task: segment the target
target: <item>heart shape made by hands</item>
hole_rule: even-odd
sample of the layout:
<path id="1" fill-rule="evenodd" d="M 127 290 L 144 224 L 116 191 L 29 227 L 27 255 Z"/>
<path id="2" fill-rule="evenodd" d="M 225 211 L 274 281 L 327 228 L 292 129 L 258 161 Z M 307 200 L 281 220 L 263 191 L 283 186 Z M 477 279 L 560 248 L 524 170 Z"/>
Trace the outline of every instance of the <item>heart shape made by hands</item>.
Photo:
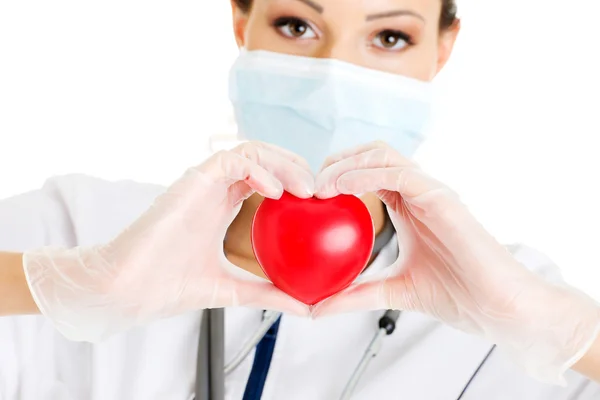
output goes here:
<path id="1" fill-rule="evenodd" d="M 375 233 L 372 218 L 366 206 L 359 198 L 349 195 L 342 195 L 329 199 L 301 199 L 285 192 L 279 200 L 265 199 L 258 208 L 253 219 L 251 237 L 254 254 L 260 266 L 267 277 L 278 288 L 294 298 L 308 305 L 313 305 L 348 287 L 360 274 L 367 265 L 373 250 Z"/>

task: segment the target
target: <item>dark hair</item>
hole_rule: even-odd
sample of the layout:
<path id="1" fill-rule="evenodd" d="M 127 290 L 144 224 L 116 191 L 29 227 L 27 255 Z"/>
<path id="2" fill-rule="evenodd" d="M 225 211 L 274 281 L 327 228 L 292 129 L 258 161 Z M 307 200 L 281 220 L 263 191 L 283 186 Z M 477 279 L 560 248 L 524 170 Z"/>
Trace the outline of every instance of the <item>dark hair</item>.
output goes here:
<path id="1" fill-rule="evenodd" d="M 442 8 L 440 18 L 440 29 L 443 30 L 450 28 L 455 22 L 457 18 L 457 8 L 455 0 L 442 0 Z M 252 6 L 253 0 L 233 0 L 236 5 L 244 12 L 249 12 Z"/>

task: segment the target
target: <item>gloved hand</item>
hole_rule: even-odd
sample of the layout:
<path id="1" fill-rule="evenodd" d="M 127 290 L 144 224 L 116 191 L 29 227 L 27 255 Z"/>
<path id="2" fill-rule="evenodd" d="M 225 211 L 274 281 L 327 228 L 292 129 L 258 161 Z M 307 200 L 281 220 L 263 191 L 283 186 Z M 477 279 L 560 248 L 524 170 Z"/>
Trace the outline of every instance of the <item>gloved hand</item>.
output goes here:
<path id="1" fill-rule="evenodd" d="M 95 342 L 136 325 L 198 309 L 245 306 L 309 315 L 308 308 L 275 288 L 271 283 L 248 274 L 227 261 L 223 251 L 223 241 L 228 227 L 239 211 L 243 201 L 255 192 L 270 198 L 279 198 L 285 190 L 299 197 L 312 197 L 314 179 L 306 162 L 288 151 L 262 143 L 246 143 L 231 151 L 217 153 L 201 165 L 190 169 L 163 194 L 156 198 L 151 208 L 112 241 L 102 246 L 69 249 L 47 248 L 26 252 L 23 257 L 24 268 L 32 294 L 42 314 L 52 320 L 58 330 L 69 339 Z"/>
<path id="2" fill-rule="evenodd" d="M 372 278 L 358 282 L 342 292 L 317 305 L 313 311 L 315 317 L 349 311 L 380 309 L 394 309 L 420 311 L 463 331 L 483 336 L 505 351 L 532 376 L 548 382 L 564 384 L 562 374 L 582 357 L 597 336 L 600 328 L 600 307 L 591 298 L 570 287 L 550 284 L 523 266 L 481 226 L 449 188 L 425 174 L 419 167 L 384 144 L 375 143 L 329 158 L 316 180 L 316 197 L 327 198 L 340 194 L 375 192 L 386 205 L 397 231 L 401 255 L 394 265 Z"/>

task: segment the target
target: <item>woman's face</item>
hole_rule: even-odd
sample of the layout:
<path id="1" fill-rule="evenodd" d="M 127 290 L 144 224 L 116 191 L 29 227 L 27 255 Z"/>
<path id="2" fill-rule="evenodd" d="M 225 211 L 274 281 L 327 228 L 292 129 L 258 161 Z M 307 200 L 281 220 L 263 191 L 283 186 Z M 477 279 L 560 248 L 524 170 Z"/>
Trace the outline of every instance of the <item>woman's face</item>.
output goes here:
<path id="1" fill-rule="evenodd" d="M 282 53 L 322 58 L 334 58 L 369 68 L 403 75 L 425 81 L 432 80 L 449 58 L 459 28 L 458 24 L 440 33 L 439 26 L 442 0 L 254 0 L 252 11 L 246 14 L 234 6 L 233 11 L 235 36 L 239 46 L 243 46 L 248 50 L 265 50 Z"/>

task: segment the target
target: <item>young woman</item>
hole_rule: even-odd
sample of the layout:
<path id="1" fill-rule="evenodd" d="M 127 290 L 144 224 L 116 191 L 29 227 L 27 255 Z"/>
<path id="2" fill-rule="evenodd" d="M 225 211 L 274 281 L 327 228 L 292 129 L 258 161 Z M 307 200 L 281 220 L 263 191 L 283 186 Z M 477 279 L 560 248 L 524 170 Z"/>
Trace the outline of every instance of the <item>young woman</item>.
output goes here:
<path id="1" fill-rule="evenodd" d="M 560 283 L 556 268 L 546 257 L 522 245 L 499 246 L 447 187 L 424 174 L 409 158 L 422 140 L 422 128 L 428 117 L 429 84 L 449 58 L 459 27 L 453 0 L 240 0 L 233 2 L 233 26 L 241 53 L 231 72 L 231 95 L 241 136 L 252 141 L 231 151 L 219 153 L 189 171 L 168 189 L 132 182 L 108 182 L 80 175 L 51 178 L 42 189 L 0 202 L 0 247 L 7 252 L 0 255 L 0 284 L 12 301 L 3 304 L 2 313 L 13 315 L 0 320 L 0 398 L 14 399 L 194 399 L 201 309 L 225 306 L 225 358 L 230 361 L 262 323 L 264 309 L 283 311 L 254 353 L 225 377 L 226 399 L 339 399 L 370 341 L 385 309 L 405 309 L 355 388 L 353 398 L 468 399 L 591 399 L 600 396 L 600 387 L 569 369 L 597 377 L 599 308 L 590 298 Z M 278 198 L 285 190 L 297 196 L 328 198 L 341 193 L 359 195 L 371 213 L 378 239 L 384 238 L 363 275 L 368 279 L 310 309 L 294 301 L 266 282 L 252 252 L 249 236 L 252 216 L 264 197 Z M 557 386 L 565 374 L 569 380 L 567 387 Z M 391 222 L 399 235 L 387 236 Z"/>

